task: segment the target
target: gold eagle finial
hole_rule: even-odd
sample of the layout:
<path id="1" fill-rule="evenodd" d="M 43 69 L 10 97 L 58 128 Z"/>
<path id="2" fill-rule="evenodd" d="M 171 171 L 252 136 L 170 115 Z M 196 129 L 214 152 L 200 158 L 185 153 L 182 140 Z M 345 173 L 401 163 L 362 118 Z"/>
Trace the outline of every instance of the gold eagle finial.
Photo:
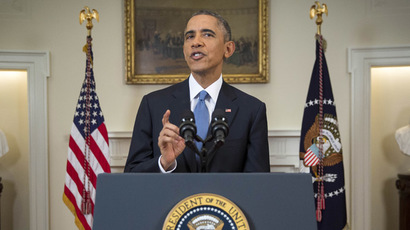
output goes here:
<path id="1" fill-rule="evenodd" d="M 322 4 L 322 7 L 318 1 L 317 2 L 316 0 L 315 5 L 312 6 L 310 10 L 310 18 L 312 19 L 317 15 L 316 23 L 317 25 L 317 34 L 321 35 L 321 25 L 323 21 L 322 14 L 325 13 L 327 17 L 328 13 L 328 9 L 326 4 Z"/>
<path id="2" fill-rule="evenodd" d="M 80 11 L 79 19 L 80 23 L 80 26 L 86 19 L 87 21 L 86 27 L 89 32 L 89 34 L 91 33 L 91 29 L 93 28 L 92 20 L 94 17 L 97 21 L 98 23 L 99 19 L 99 15 L 97 10 L 93 9 L 92 8 L 91 12 L 88 6 L 85 6 L 83 10 Z"/>

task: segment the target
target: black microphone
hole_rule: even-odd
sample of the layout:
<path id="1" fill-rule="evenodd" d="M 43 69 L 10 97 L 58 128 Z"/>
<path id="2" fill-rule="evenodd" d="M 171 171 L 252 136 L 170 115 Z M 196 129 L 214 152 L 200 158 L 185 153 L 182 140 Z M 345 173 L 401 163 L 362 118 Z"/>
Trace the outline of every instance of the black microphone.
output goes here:
<path id="1" fill-rule="evenodd" d="M 211 127 L 212 134 L 214 138 L 215 147 L 219 147 L 223 145 L 225 142 L 225 138 L 228 134 L 229 132 L 229 128 L 227 123 L 227 119 L 222 109 L 215 109 L 212 116 Z"/>
<path id="2" fill-rule="evenodd" d="M 182 115 L 182 119 L 181 123 L 179 127 L 180 131 L 180 136 L 184 138 L 185 139 L 185 143 L 189 146 L 194 145 L 194 141 L 196 136 L 197 130 L 195 123 L 194 115 L 192 111 L 190 110 L 186 110 Z"/>

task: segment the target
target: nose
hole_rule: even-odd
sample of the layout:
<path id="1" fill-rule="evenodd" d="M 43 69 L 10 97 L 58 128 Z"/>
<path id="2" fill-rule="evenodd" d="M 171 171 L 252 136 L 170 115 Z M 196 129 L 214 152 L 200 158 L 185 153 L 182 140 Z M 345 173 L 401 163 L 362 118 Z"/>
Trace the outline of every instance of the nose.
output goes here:
<path id="1" fill-rule="evenodd" d="M 199 37 L 201 36 L 195 36 L 192 41 L 192 47 L 195 48 L 201 47 L 203 46 L 203 42 L 201 38 Z"/>

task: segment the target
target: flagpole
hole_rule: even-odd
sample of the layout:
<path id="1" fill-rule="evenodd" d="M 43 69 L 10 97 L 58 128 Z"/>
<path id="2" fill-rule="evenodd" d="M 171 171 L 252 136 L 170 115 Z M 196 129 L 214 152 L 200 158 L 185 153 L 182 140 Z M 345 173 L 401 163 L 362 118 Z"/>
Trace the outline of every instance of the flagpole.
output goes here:
<path id="1" fill-rule="evenodd" d="M 310 19 L 316 17 L 317 31 L 315 34 L 316 44 L 316 57 L 306 100 L 302 123 L 302 127 L 300 141 L 300 160 L 304 160 L 302 168 L 304 170 L 304 166 L 309 167 L 309 171 L 312 176 L 316 211 L 316 218 L 318 226 L 318 230 L 339 229 L 343 229 L 346 225 L 347 221 L 346 206 L 346 191 L 344 183 L 343 156 L 336 112 L 336 107 L 333 96 L 329 73 L 325 56 L 326 42 L 321 34 L 321 25 L 323 22 L 323 14 L 328 14 L 327 6 L 316 1 L 314 5 L 310 8 Z"/>
<path id="2" fill-rule="evenodd" d="M 83 51 L 85 52 L 87 57 L 86 74 L 86 85 L 87 83 L 85 98 L 86 111 L 85 122 L 85 140 L 84 159 L 84 163 L 83 167 L 85 171 L 83 181 L 83 186 L 84 184 L 82 195 L 81 210 L 84 215 L 92 214 L 91 207 L 91 193 L 90 195 L 91 188 L 90 175 L 91 177 L 90 159 L 91 155 L 90 151 L 91 141 L 91 118 L 90 114 L 91 102 L 91 70 L 93 62 L 92 57 L 91 48 L 92 44 L 91 43 L 92 39 L 91 35 L 91 31 L 93 27 L 92 19 L 94 18 L 99 22 L 99 16 L 98 12 L 94 9 L 91 11 L 86 5 L 80 13 L 79 17 L 80 21 L 80 26 L 86 19 L 87 21 L 86 27 L 88 32 L 87 35 L 87 44 L 83 47 Z"/>
<path id="3" fill-rule="evenodd" d="M 322 14 L 324 13 L 328 15 L 327 5 L 323 3 L 322 7 L 317 0 L 310 10 L 310 18 L 312 19 L 317 16 L 316 22 L 317 26 L 317 33 L 316 37 L 319 43 L 319 112 L 318 116 L 319 134 L 319 162 L 318 166 L 317 197 L 316 217 L 318 222 L 321 222 L 323 217 L 322 212 L 325 208 L 325 201 L 324 184 L 323 180 L 324 176 L 323 167 L 323 158 L 325 157 L 323 151 L 323 143 L 324 145 L 323 136 L 323 90 L 323 37 L 321 34 L 321 25 L 323 22 Z"/>
<path id="4" fill-rule="evenodd" d="M 95 204 L 97 177 L 99 173 L 111 173 L 110 163 L 109 144 L 108 134 L 96 89 L 93 67 L 93 56 L 91 31 L 93 27 L 92 20 L 94 19 L 99 20 L 98 12 L 94 9 L 91 11 L 87 6 L 80 12 L 79 19 L 80 24 L 87 20 L 86 26 L 88 33 L 83 51 L 86 53 L 86 62 L 85 77 L 80 92 L 75 110 L 69 141 L 66 174 L 66 178 L 64 186 L 63 201 L 75 217 L 75 223 L 79 229 L 91 230 L 93 225 L 93 216 Z"/>

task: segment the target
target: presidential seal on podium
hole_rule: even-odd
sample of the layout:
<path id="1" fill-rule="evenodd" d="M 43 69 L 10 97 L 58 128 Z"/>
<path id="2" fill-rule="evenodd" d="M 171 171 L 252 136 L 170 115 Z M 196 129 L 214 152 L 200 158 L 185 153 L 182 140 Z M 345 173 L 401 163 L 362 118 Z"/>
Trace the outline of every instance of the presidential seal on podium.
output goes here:
<path id="1" fill-rule="evenodd" d="M 231 201 L 223 196 L 207 193 L 202 193 L 200 194 L 196 194 L 188 197 L 176 204 L 168 214 L 163 225 L 163 230 L 223 230 L 227 229 L 232 230 L 249 230 L 249 225 L 245 216 L 241 210 Z"/>

